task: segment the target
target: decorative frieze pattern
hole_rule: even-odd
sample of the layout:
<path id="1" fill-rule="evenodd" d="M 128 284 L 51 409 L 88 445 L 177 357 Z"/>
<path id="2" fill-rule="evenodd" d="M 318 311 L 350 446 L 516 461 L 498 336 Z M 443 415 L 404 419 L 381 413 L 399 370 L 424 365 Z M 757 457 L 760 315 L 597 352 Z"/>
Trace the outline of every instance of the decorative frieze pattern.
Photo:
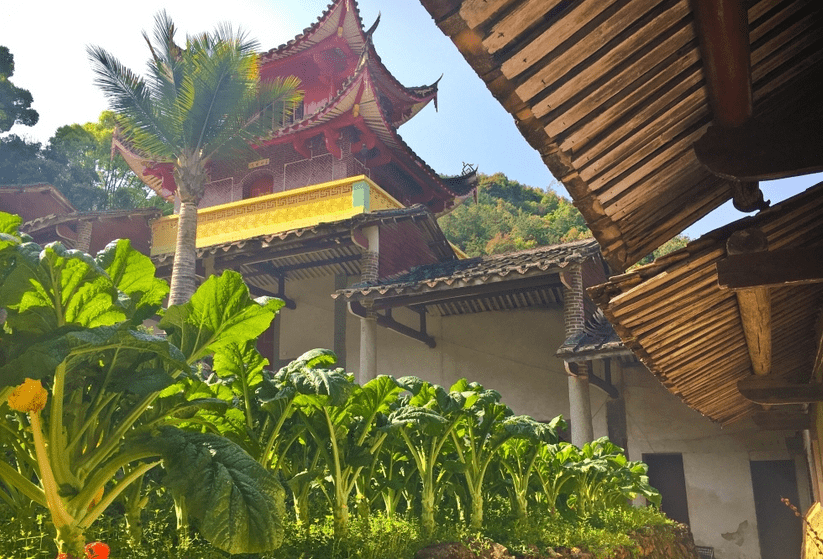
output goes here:
<path id="1" fill-rule="evenodd" d="M 397 201 L 364 176 L 349 178 L 202 209 L 198 211 L 197 248 L 200 248 L 314 225 L 318 223 L 341 220 L 362 212 L 403 207 Z M 152 255 L 174 252 L 176 238 L 178 216 L 174 215 L 156 220 L 152 226 Z M 364 208 L 362 202 L 358 204 L 353 200 L 353 187 L 355 183 L 368 188 L 369 207 Z"/>

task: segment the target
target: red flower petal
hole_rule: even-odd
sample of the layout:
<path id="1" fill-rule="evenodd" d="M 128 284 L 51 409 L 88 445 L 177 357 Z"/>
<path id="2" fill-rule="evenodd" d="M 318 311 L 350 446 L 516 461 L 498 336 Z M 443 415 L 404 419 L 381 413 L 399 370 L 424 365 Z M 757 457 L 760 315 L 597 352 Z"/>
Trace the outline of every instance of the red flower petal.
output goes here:
<path id="1" fill-rule="evenodd" d="M 85 552 L 88 559 L 108 559 L 110 550 L 108 546 L 104 543 L 100 542 L 93 542 L 85 546 Z"/>

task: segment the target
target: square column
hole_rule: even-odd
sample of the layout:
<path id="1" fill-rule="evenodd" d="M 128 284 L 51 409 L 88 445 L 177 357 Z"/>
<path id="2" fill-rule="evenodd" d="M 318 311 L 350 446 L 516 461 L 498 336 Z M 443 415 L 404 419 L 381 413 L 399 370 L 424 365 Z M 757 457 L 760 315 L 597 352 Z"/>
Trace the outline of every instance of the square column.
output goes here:
<path id="1" fill-rule="evenodd" d="M 361 386 L 377 376 L 377 315 L 371 309 L 372 301 L 365 300 L 361 303 L 368 311 L 367 316 L 360 319 L 361 323 L 360 342 L 360 367 L 358 379 Z M 379 275 L 379 229 L 376 225 L 362 229 L 368 242 L 361 258 L 361 282 L 377 282 Z"/>
<path id="2" fill-rule="evenodd" d="M 582 362 L 573 364 L 566 362 L 565 367 L 568 373 L 570 416 L 572 443 L 579 447 L 593 440 L 593 432 L 588 372 L 589 368 L 588 362 Z M 563 290 L 565 335 L 567 339 L 581 332 L 585 325 L 585 313 L 583 299 L 583 291 L 582 270 L 580 264 L 571 264 L 564 273 L 567 283 Z"/>

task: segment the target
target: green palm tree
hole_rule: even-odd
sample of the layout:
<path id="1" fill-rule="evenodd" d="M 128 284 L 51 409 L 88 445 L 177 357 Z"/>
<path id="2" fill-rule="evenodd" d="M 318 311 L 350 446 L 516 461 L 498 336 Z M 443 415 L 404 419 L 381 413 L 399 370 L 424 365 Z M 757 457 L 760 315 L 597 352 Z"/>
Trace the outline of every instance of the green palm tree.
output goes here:
<path id="1" fill-rule="evenodd" d="M 219 25 L 213 32 L 187 36 L 185 49 L 175 43 L 176 26 L 164 10 L 156 16 L 153 40 L 143 33 L 151 53 L 148 78 L 138 76 L 101 47 L 89 46 L 88 51 L 96 77 L 95 83 L 102 89 L 118 119 L 121 137 L 147 156 L 159 162 L 172 163 L 180 204 L 178 230 L 168 305 L 186 303 L 195 289 L 197 207 L 203 195 L 210 164 L 214 161 L 253 153 L 252 143 L 272 132 L 273 117 L 284 112 L 301 98 L 298 78 L 269 81 L 260 81 L 256 41 L 249 40 L 244 32 L 236 31 L 228 24 Z"/>

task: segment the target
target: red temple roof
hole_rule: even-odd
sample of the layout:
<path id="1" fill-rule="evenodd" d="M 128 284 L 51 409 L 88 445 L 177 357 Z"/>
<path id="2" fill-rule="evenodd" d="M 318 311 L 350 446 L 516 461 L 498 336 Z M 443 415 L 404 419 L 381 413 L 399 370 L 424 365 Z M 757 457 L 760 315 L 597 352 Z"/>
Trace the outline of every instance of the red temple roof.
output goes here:
<path id="1" fill-rule="evenodd" d="M 323 132 L 327 140 L 326 145 L 331 153 L 336 149 L 334 142 L 338 131 L 347 126 L 354 126 L 360 133 L 359 146 L 353 146 L 352 150 L 365 150 L 364 163 L 368 166 L 378 161 L 382 165 L 392 161 L 415 178 L 422 187 L 422 192 L 409 195 L 409 203 L 423 203 L 430 206 L 433 199 L 439 200 L 443 204 L 436 204 L 435 212 L 443 211 L 449 202 L 456 197 L 467 195 L 474 187 L 473 180 L 443 179 L 410 149 L 397 132 L 391 121 L 391 108 L 381 101 L 381 94 L 385 91 L 379 87 L 385 78 L 381 62 L 373 59 L 373 49 L 366 47 L 363 51 L 356 70 L 336 96 L 312 114 L 290 126 L 275 131 L 272 136 L 263 143 L 267 145 L 291 142 L 299 153 L 308 149 L 303 144 L 311 137 Z M 473 172 L 464 176 L 468 179 L 474 178 Z"/>
<path id="2" fill-rule="evenodd" d="M 309 159 L 308 139 L 322 134 L 328 151 L 339 159 L 341 154 L 337 139 L 344 128 L 356 128 L 351 151 L 362 163 L 372 169 L 392 164 L 382 170 L 407 177 L 412 181 L 392 194 L 408 204 L 421 203 L 437 214 L 452 208 L 455 199 L 467 196 L 475 188 L 474 170 L 454 178 L 443 179 L 410 149 L 397 132 L 397 128 L 415 115 L 433 100 L 437 102 L 438 81 L 429 86 L 404 87 L 385 66 L 375 50 L 371 39 L 380 18 L 368 29 L 364 28 L 355 0 L 335 0 L 313 25 L 287 43 L 260 55 L 262 80 L 297 75 L 304 91 L 303 104 L 293 123 L 277 130 L 260 142 L 261 146 L 290 143 L 298 153 Z M 169 199 L 176 189 L 171 163 L 152 161 L 132 148 L 115 135 L 114 148 L 120 151 L 134 172 L 160 195 Z"/>

